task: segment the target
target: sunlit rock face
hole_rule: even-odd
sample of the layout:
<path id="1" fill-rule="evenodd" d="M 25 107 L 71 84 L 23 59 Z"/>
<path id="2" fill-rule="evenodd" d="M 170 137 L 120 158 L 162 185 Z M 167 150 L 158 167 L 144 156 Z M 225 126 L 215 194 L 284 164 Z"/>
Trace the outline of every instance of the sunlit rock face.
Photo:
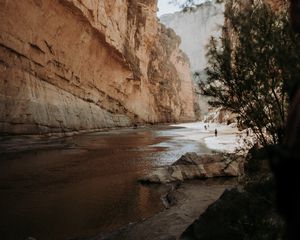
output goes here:
<path id="1" fill-rule="evenodd" d="M 33 134 L 93 130 L 109 127 L 128 126 L 134 123 L 149 123 L 183 121 L 195 120 L 194 105 L 195 98 L 188 60 L 180 50 L 178 37 L 170 37 L 170 33 L 159 23 L 156 17 L 157 4 L 156 0 L 48 0 L 39 1 L 34 0 L 12 1 L 0 0 L 0 133 Z"/>
<path id="2" fill-rule="evenodd" d="M 204 121 L 204 122 L 209 123 L 226 123 L 227 125 L 235 123 L 233 124 L 237 125 L 237 115 L 229 111 L 222 107 L 218 107 L 220 108 L 213 108 L 213 109 L 210 113 L 205 116 Z"/>
<path id="3" fill-rule="evenodd" d="M 191 69 L 193 73 L 197 72 L 197 75 L 194 80 L 197 87 L 200 81 L 205 81 L 206 79 L 205 69 L 208 63 L 206 55 L 207 49 L 206 47 L 212 35 L 217 38 L 221 36 L 222 32 L 221 26 L 224 25 L 224 4 L 217 4 L 214 2 L 208 1 L 202 4 L 201 4 L 196 7 L 172 14 L 167 14 L 160 17 L 161 22 L 168 27 L 174 29 L 175 33 L 180 36 L 181 40 L 180 48 L 187 54 L 191 64 Z M 203 117 L 208 111 L 207 99 L 200 95 L 199 95 L 197 100 L 199 107 L 199 118 Z"/>
<path id="4" fill-rule="evenodd" d="M 192 71 L 194 72 L 198 71 L 199 72 L 203 71 L 207 65 L 206 50 L 206 46 L 209 42 L 210 36 L 220 37 L 222 33 L 222 29 L 220 28 L 224 23 L 224 4 L 218 4 L 208 1 L 202 4 L 201 4 L 196 7 L 172 14 L 167 14 L 160 17 L 160 21 L 168 27 L 172 28 L 181 39 L 181 43 L 180 47 L 188 56 L 190 60 L 191 64 Z"/>

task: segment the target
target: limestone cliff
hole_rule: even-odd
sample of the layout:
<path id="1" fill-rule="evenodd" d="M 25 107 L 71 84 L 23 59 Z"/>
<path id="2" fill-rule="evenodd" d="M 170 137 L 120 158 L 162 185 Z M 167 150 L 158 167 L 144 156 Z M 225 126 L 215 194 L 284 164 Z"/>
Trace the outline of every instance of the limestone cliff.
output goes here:
<path id="1" fill-rule="evenodd" d="M 206 51 L 206 47 L 210 40 L 211 36 L 220 37 L 222 33 L 221 27 L 224 23 L 224 4 L 218 4 L 213 1 L 207 1 L 194 7 L 190 8 L 171 14 L 167 14 L 160 17 L 161 22 L 168 27 L 173 29 L 180 37 L 182 41 L 180 45 L 181 49 L 187 54 L 189 58 L 191 63 L 191 67 L 193 72 L 203 72 L 207 65 Z"/>
<path id="2" fill-rule="evenodd" d="M 197 92 L 200 92 L 197 87 L 200 81 L 205 81 L 206 77 L 205 70 L 208 61 L 206 55 L 207 50 L 206 47 L 212 35 L 217 38 L 221 36 L 222 32 L 221 26 L 224 24 L 224 4 L 218 4 L 214 1 L 208 1 L 191 8 L 190 8 L 171 14 L 167 14 L 160 17 L 161 22 L 168 27 L 173 29 L 180 36 L 181 40 L 180 48 L 186 53 L 191 63 L 191 68 L 192 72 L 197 74 L 194 80 Z M 197 103 L 199 110 L 198 114 L 200 118 L 209 112 L 208 101 L 205 97 L 198 94 Z"/>
<path id="3" fill-rule="evenodd" d="M 32 134 L 92 130 L 108 127 L 127 126 L 139 122 L 149 123 L 194 120 L 194 94 L 188 61 L 179 49 L 179 40 L 158 23 L 156 16 L 157 0 L 34 0 L 0 0 L 0 133 Z"/>

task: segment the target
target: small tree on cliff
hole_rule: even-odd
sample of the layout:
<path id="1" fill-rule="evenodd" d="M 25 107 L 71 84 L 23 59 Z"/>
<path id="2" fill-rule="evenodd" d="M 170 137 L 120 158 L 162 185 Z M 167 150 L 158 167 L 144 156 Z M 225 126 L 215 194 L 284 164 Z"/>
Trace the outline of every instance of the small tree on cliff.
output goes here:
<path id="1" fill-rule="evenodd" d="M 222 106 L 234 113 L 238 114 L 238 120 L 243 126 L 252 128 L 259 140 L 263 145 L 280 143 L 282 139 L 282 135 L 285 121 L 288 102 L 285 87 L 294 83 L 300 76 L 300 38 L 291 30 L 287 12 L 287 8 L 274 12 L 269 5 L 264 4 L 263 1 L 257 1 L 249 6 L 243 5 L 244 0 L 228 0 L 226 4 L 225 18 L 226 20 L 223 30 L 223 35 L 220 41 L 212 38 L 208 47 L 209 66 L 206 70 L 208 75 L 208 82 L 201 86 L 204 95 L 212 97 L 215 99 L 209 103 L 215 106 Z"/>

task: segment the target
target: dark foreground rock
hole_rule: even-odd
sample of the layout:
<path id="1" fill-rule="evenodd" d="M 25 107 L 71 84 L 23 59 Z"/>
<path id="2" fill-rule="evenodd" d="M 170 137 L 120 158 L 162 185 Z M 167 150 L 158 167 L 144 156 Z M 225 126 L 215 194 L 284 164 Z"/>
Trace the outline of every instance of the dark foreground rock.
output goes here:
<path id="1" fill-rule="evenodd" d="M 83 240 L 174 240 L 178 239 L 184 230 L 202 213 L 206 210 L 208 206 L 221 196 L 225 189 L 230 189 L 236 186 L 236 179 L 209 179 L 204 181 L 198 180 L 188 181 L 179 185 L 172 191 L 167 194 L 171 204 L 169 208 L 157 214 L 150 218 L 138 223 L 131 224 L 127 227 L 114 232 L 99 235 L 92 238 L 88 238 Z"/>
<path id="2" fill-rule="evenodd" d="M 181 181 L 195 179 L 203 179 L 215 177 L 236 177 L 242 175 L 244 171 L 244 157 L 233 154 L 224 154 L 224 153 L 209 155 L 198 155 L 195 153 L 187 153 L 174 163 L 170 166 L 162 167 L 156 169 L 152 172 L 146 176 L 139 181 L 146 183 L 168 183 L 177 181 Z"/>
<path id="3" fill-rule="evenodd" d="M 284 223 L 277 213 L 275 203 L 274 182 L 272 177 L 268 177 L 254 183 L 248 183 L 245 189 L 241 190 L 237 188 L 225 191 L 218 201 L 213 204 L 183 233 L 180 239 L 183 240 L 218 240 L 222 239 L 239 240 L 247 239 L 256 240 L 270 240 L 283 239 L 284 227 Z"/>

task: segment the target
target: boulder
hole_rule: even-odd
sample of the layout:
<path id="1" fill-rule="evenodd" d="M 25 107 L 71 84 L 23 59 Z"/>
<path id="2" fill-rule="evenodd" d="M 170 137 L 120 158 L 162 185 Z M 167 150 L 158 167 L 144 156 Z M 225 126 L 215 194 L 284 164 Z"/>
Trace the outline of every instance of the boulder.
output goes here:
<path id="1" fill-rule="evenodd" d="M 187 153 L 170 166 L 161 167 L 157 168 L 149 174 L 141 179 L 139 181 L 146 183 L 169 183 L 171 182 L 188 180 L 200 178 L 227 177 L 236 177 L 242 175 L 244 171 L 243 161 L 244 162 L 243 157 L 232 154 L 224 154 L 202 155 L 198 155 L 195 153 Z"/>

